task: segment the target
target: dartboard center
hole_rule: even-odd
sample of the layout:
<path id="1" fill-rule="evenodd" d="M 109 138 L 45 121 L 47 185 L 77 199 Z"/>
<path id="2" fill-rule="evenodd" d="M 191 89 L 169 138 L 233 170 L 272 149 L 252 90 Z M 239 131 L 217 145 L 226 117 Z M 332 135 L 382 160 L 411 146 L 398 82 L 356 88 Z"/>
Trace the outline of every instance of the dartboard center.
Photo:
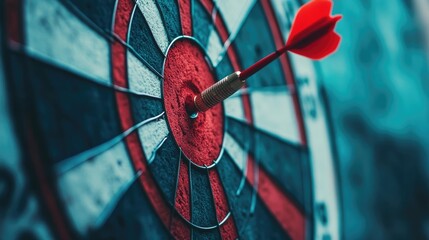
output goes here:
<path id="1" fill-rule="evenodd" d="M 224 131 L 224 117 L 222 103 L 205 112 L 200 114 L 195 118 L 191 118 L 186 110 L 186 102 L 194 96 L 215 83 L 217 79 L 202 47 L 194 39 L 182 37 L 176 40 L 169 48 L 164 65 L 164 83 L 163 87 L 164 105 L 169 125 L 172 133 L 184 156 L 185 156 L 194 163 L 203 166 L 210 166 L 219 156 L 221 151 Z"/>

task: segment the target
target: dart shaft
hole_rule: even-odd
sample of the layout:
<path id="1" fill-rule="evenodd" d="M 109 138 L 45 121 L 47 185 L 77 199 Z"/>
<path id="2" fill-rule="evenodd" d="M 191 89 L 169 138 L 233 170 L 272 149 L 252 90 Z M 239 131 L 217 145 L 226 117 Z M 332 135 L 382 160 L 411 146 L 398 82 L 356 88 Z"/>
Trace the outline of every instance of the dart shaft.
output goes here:
<path id="1" fill-rule="evenodd" d="M 288 48 L 285 46 L 270 54 L 260 60 L 243 71 L 241 72 L 240 77 L 242 79 L 247 79 L 260 70 L 276 59 L 281 55 L 286 52 Z"/>
<path id="2" fill-rule="evenodd" d="M 193 101 L 186 104 L 187 111 L 190 115 L 198 112 L 204 112 L 223 101 L 244 86 L 245 82 L 239 78 L 241 72 L 237 71 L 227 76 L 213 85 L 203 91 L 199 95 L 194 96 Z"/>

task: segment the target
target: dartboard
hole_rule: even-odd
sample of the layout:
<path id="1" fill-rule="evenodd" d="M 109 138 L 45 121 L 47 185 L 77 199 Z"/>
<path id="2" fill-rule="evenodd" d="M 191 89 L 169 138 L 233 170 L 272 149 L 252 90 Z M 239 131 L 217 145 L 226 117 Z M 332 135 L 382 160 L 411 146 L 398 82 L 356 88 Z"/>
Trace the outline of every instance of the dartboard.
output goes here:
<path id="1" fill-rule="evenodd" d="M 247 67 L 284 44 L 296 11 L 302 2 L 292 0 L 243 0 L 239 1 L 183 0 L 5 0 L 2 5 L 2 52 L 1 91 L 7 120 L 0 124 L 15 154 L 9 155 L 15 171 L 2 169 L 2 178 L 9 177 L 9 192 L 29 192 L 35 217 L 31 226 L 11 223 L 30 220 L 15 216 L 3 231 L 8 236 L 71 239 L 83 238 L 113 239 L 338 239 L 340 235 L 340 207 L 333 149 L 330 143 L 326 106 L 319 91 L 318 71 L 312 61 L 292 54 L 282 56 L 248 80 L 246 86 L 219 105 L 193 118 L 185 111 L 186 98 L 203 90 L 229 74 Z M 11 209 L 22 203 L 8 200 L 6 195 L 1 199 Z"/>

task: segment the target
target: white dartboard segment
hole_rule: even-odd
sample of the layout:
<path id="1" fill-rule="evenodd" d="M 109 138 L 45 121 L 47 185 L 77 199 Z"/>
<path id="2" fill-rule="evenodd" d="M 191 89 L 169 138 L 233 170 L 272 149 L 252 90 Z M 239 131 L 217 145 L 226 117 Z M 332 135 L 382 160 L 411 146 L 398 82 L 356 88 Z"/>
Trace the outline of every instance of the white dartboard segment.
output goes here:
<path id="1" fill-rule="evenodd" d="M 213 65 L 216 66 L 217 64 L 218 58 L 221 53 L 222 53 L 223 49 L 223 45 L 222 43 L 219 35 L 215 29 L 212 29 L 209 34 L 209 37 L 207 42 L 207 46 L 205 46 L 206 52 L 210 59 Z"/>
<path id="2" fill-rule="evenodd" d="M 135 55 L 128 51 L 127 56 L 128 80 L 129 88 L 131 91 L 146 94 L 160 98 L 162 97 L 162 91 L 161 89 L 162 79 L 158 76 L 138 59 Z"/>
<path id="3" fill-rule="evenodd" d="M 220 63 L 225 56 L 228 49 L 233 42 L 235 38 L 254 6 L 257 1 L 255 0 L 239 0 L 235 1 L 215 1 L 216 8 L 214 8 L 214 11 L 219 11 L 223 18 L 226 24 L 229 34 L 228 39 L 223 43 L 218 55 L 216 56 L 212 56 L 212 62 L 215 67 Z"/>
<path id="4" fill-rule="evenodd" d="M 234 33 L 238 32 L 241 26 L 246 19 L 254 4 L 258 1 L 254 0 L 236 0 L 232 1 L 222 0 L 220 1 L 216 1 L 216 5 L 221 13 L 228 29 L 230 33 Z"/>
<path id="5" fill-rule="evenodd" d="M 135 177 L 135 172 L 130 160 L 125 144 L 121 141 L 109 149 L 80 165 L 72 169 L 59 177 L 58 182 L 59 193 L 64 203 L 73 225 L 80 234 L 85 234 L 97 221 L 106 208 L 123 186 L 128 184 Z"/>
<path id="6" fill-rule="evenodd" d="M 294 108 L 292 96 L 288 93 L 286 85 L 284 91 L 257 91 L 251 92 L 250 96 L 254 120 L 254 124 L 256 128 L 263 130 L 279 138 L 295 144 L 300 144 L 301 141 L 298 129 L 297 119 Z M 273 109 L 278 109 L 277 111 L 273 111 Z"/>
<path id="7" fill-rule="evenodd" d="M 165 140 L 166 137 L 172 137 L 168 129 L 167 123 L 164 119 L 161 119 L 148 123 L 140 128 L 139 127 L 138 132 L 144 152 L 146 158 L 149 163 L 156 159 L 155 156 L 156 152 L 159 147 Z"/>
<path id="8" fill-rule="evenodd" d="M 243 105 L 242 98 L 238 96 L 230 96 L 232 97 L 228 98 L 224 101 L 224 105 L 225 115 L 227 116 L 241 121 L 246 122 Z"/>
<path id="9" fill-rule="evenodd" d="M 101 35 L 89 27 L 73 14 L 57 0 L 27 0 L 24 5 L 24 10 L 26 45 L 26 49 L 30 54 L 34 56 L 61 66 L 65 69 L 69 69 L 100 83 L 107 85 L 111 85 L 110 69 L 110 46 L 108 41 Z"/>
<path id="10" fill-rule="evenodd" d="M 248 157 L 248 154 L 230 134 L 226 133 L 225 134 L 224 139 L 224 143 L 223 145 L 226 151 L 230 156 L 233 160 L 238 168 L 242 171 L 245 169 Z"/>

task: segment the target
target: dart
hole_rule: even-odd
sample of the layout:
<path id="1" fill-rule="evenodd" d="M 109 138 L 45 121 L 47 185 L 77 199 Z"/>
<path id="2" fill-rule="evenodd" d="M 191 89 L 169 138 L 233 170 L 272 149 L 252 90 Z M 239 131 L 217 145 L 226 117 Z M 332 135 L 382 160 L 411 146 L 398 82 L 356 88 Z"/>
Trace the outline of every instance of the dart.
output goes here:
<path id="1" fill-rule="evenodd" d="M 262 69 L 270 63 L 288 51 L 308 58 L 314 60 L 319 60 L 324 58 L 331 54 L 338 48 L 341 38 L 334 30 L 337 22 L 341 19 L 341 15 L 331 16 L 331 13 L 333 4 L 332 0 L 313 0 L 301 7 L 298 11 L 292 24 L 290 33 L 285 45 L 274 52 L 266 56 L 241 72 L 239 71 L 232 73 L 192 98 L 188 98 L 186 102 L 186 110 L 191 117 L 196 117 L 198 112 L 204 112 L 226 99 L 244 86 L 247 79 Z"/>

